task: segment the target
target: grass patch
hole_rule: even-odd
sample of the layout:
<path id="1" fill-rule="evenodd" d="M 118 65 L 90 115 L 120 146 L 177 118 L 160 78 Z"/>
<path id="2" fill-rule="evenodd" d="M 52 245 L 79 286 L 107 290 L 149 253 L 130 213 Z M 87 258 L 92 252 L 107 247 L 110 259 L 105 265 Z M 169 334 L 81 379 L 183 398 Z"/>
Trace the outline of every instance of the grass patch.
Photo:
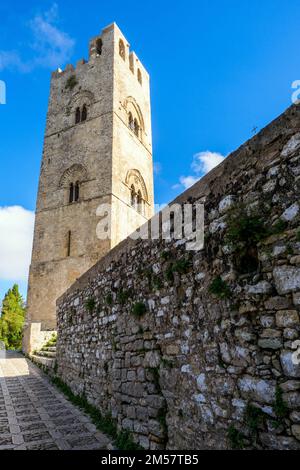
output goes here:
<path id="1" fill-rule="evenodd" d="M 118 301 L 121 305 L 125 305 L 132 296 L 132 292 L 129 290 L 126 291 L 120 290 L 117 295 L 117 299 Z"/>
<path id="2" fill-rule="evenodd" d="M 278 418 L 283 419 L 287 416 L 289 411 L 287 405 L 283 399 L 283 393 L 282 389 L 278 386 L 276 387 L 275 400 L 273 407 L 275 413 L 277 417 Z"/>
<path id="3" fill-rule="evenodd" d="M 180 259 L 182 260 L 179 260 L 174 263 L 172 268 L 173 272 L 175 272 L 181 274 L 186 274 L 191 266 L 191 264 L 189 260 L 185 259 Z"/>
<path id="4" fill-rule="evenodd" d="M 44 348 L 48 347 L 52 347 L 56 346 L 57 340 L 57 335 L 55 334 L 53 334 L 51 338 L 49 340 L 43 347 Z"/>
<path id="5" fill-rule="evenodd" d="M 281 219 L 277 220 L 279 221 L 274 222 L 276 223 L 270 228 L 270 235 L 274 235 L 282 233 L 287 227 L 287 222 Z"/>
<path id="6" fill-rule="evenodd" d="M 163 251 L 161 255 L 161 258 L 165 261 L 167 261 L 171 259 L 171 255 L 172 256 L 170 251 Z"/>
<path id="7" fill-rule="evenodd" d="M 264 423 L 265 419 L 265 415 L 262 411 L 262 410 L 250 404 L 248 404 L 245 411 L 245 422 L 246 424 L 249 428 L 252 434 L 257 434 L 259 427 Z"/>
<path id="8" fill-rule="evenodd" d="M 165 276 L 167 280 L 167 281 L 171 282 L 175 281 L 174 280 L 173 266 L 169 265 L 166 271 Z"/>
<path id="9" fill-rule="evenodd" d="M 227 220 L 227 227 L 226 240 L 231 244 L 235 245 L 239 243 L 245 244 L 248 246 L 255 245 L 264 238 L 268 236 L 268 231 L 264 221 L 260 216 L 254 214 L 252 215 L 247 215 L 244 209 L 239 208 L 237 211 L 233 211 L 228 215 Z"/>
<path id="10" fill-rule="evenodd" d="M 106 414 L 104 417 L 99 410 L 89 403 L 84 395 L 79 396 L 74 394 L 70 388 L 62 380 L 57 377 L 51 379 L 52 383 L 60 390 L 64 393 L 68 400 L 88 414 L 97 429 L 106 434 L 112 438 L 116 447 L 120 450 L 142 450 L 142 448 L 133 441 L 130 433 L 126 431 L 118 432 L 116 421 L 112 418 L 111 414 Z"/>
<path id="11" fill-rule="evenodd" d="M 219 276 L 212 281 L 212 282 L 209 288 L 209 292 L 217 297 L 221 299 L 226 299 L 231 297 L 231 290 L 225 281 Z"/>
<path id="12" fill-rule="evenodd" d="M 227 436 L 230 443 L 231 448 L 235 450 L 240 450 L 244 448 L 244 438 L 243 434 L 232 425 L 231 425 L 228 430 Z"/>
<path id="13" fill-rule="evenodd" d="M 186 259 L 182 259 L 172 263 L 170 263 L 167 268 L 165 274 L 166 279 L 170 282 L 174 282 L 174 273 L 177 273 L 181 275 L 187 274 L 191 266 L 191 264 L 190 260 Z"/>
<path id="14" fill-rule="evenodd" d="M 105 299 L 105 301 L 108 306 L 112 306 L 113 302 L 113 299 L 112 294 L 108 294 Z"/>
<path id="15" fill-rule="evenodd" d="M 91 313 L 94 311 L 96 304 L 96 302 L 94 298 L 90 298 L 86 301 L 85 305 L 87 310 Z"/>
<path id="16" fill-rule="evenodd" d="M 300 242 L 300 228 L 296 233 L 296 241 Z"/>
<path id="17" fill-rule="evenodd" d="M 132 309 L 132 313 L 136 318 L 140 318 L 147 312 L 147 308 L 145 304 L 142 302 L 139 302 L 135 303 Z"/>
<path id="18" fill-rule="evenodd" d="M 77 75 L 71 75 L 68 79 L 65 86 L 66 89 L 73 90 L 78 83 L 76 76 Z"/>

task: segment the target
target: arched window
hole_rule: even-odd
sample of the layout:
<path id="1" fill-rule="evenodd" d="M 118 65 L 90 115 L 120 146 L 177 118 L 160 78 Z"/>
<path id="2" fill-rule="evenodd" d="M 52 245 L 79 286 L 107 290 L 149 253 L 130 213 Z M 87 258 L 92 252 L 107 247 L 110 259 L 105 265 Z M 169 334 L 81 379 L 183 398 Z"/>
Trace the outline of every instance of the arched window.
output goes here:
<path id="1" fill-rule="evenodd" d="M 69 203 L 72 203 L 74 200 L 74 185 L 75 184 L 71 183 L 69 189 Z"/>
<path id="2" fill-rule="evenodd" d="M 122 39 L 120 39 L 119 44 L 119 54 L 125 62 L 125 47 L 124 43 Z"/>
<path id="3" fill-rule="evenodd" d="M 80 185 L 78 181 L 77 181 L 75 185 L 74 192 L 74 201 L 77 202 L 79 201 L 80 191 Z"/>
<path id="4" fill-rule="evenodd" d="M 131 188 L 131 206 L 134 207 L 135 207 L 136 203 L 136 194 L 134 185 L 132 185 Z"/>
<path id="5" fill-rule="evenodd" d="M 134 119 L 134 129 L 133 129 L 135 134 L 136 134 L 137 137 L 139 137 L 139 133 L 140 129 L 137 119 Z"/>
<path id="6" fill-rule="evenodd" d="M 129 127 L 132 131 L 134 128 L 134 123 L 133 116 L 131 112 L 129 112 L 129 116 L 128 121 Z"/>
<path id="7" fill-rule="evenodd" d="M 99 38 L 98 40 L 97 38 L 96 45 L 96 51 L 99 56 L 100 54 L 101 56 L 102 52 L 103 43 L 101 38 Z"/>
<path id="8" fill-rule="evenodd" d="M 142 85 L 142 74 L 140 69 L 138 69 L 137 75 L 139 83 Z"/>
<path id="9" fill-rule="evenodd" d="M 82 122 L 87 120 L 87 109 L 86 105 L 83 105 L 81 119 Z"/>
<path id="10" fill-rule="evenodd" d="M 146 186 L 144 180 L 142 176 L 138 170 L 130 170 L 127 174 L 125 181 L 125 183 L 128 188 L 128 197 L 130 201 L 130 205 L 142 215 L 145 215 L 146 210 L 146 205 L 148 202 L 148 194 Z"/>
<path id="11" fill-rule="evenodd" d="M 75 122 L 76 124 L 80 123 L 81 119 L 81 112 L 79 107 L 77 107 L 75 115 Z"/>

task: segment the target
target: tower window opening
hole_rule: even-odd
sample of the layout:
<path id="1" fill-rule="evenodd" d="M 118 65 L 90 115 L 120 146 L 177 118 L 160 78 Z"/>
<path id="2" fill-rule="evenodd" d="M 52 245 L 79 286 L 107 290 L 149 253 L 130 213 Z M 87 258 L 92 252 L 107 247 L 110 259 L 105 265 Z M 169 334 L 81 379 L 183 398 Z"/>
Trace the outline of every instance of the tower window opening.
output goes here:
<path id="1" fill-rule="evenodd" d="M 71 183 L 69 189 L 69 203 L 72 203 L 74 200 L 74 185 L 75 184 Z"/>
<path id="2" fill-rule="evenodd" d="M 72 236 L 71 231 L 68 231 L 67 238 L 67 257 L 70 257 L 71 255 L 71 238 Z"/>
<path id="3" fill-rule="evenodd" d="M 138 69 L 137 75 L 138 81 L 142 86 L 142 74 L 140 69 Z"/>
<path id="4" fill-rule="evenodd" d="M 137 209 L 140 214 L 143 212 L 143 201 L 141 192 L 139 189 L 137 196 Z"/>
<path id="5" fill-rule="evenodd" d="M 80 191 L 80 187 L 79 182 L 76 182 L 74 189 L 74 201 L 77 202 L 79 201 Z"/>
<path id="6" fill-rule="evenodd" d="M 132 130 L 134 130 L 134 121 L 131 111 L 129 114 L 128 125 L 129 123 L 129 128 Z"/>
<path id="7" fill-rule="evenodd" d="M 136 136 L 139 137 L 140 128 L 138 123 L 137 119 L 134 119 L 134 129 L 133 129 Z"/>
<path id="8" fill-rule="evenodd" d="M 120 39 L 119 44 L 119 54 L 124 61 L 125 61 L 125 47 L 124 43 L 122 39 Z"/>
<path id="9" fill-rule="evenodd" d="M 76 110 L 75 117 L 75 122 L 76 124 L 80 123 L 81 119 L 81 112 L 79 106 Z"/>
<path id="10" fill-rule="evenodd" d="M 101 38 L 99 38 L 96 42 L 96 51 L 99 56 L 102 54 L 103 43 Z"/>
<path id="11" fill-rule="evenodd" d="M 82 122 L 87 120 L 87 106 L 85 105 L 83 105 L 81 119 Z"/>
<path id="12" fill-rule="evenodd" d="M 69 190 L 69 203 L 78 202 L 80 197 L 80 184 L 78 181 L 74 184 L 75 183 L 70 183 Z"/>
<path id="13" fill-rule="evenodd" d="M 134 185 L 132 185 L 131 188 L 131 206 L 134 207 L 136 206 L 136 193 Z"/>

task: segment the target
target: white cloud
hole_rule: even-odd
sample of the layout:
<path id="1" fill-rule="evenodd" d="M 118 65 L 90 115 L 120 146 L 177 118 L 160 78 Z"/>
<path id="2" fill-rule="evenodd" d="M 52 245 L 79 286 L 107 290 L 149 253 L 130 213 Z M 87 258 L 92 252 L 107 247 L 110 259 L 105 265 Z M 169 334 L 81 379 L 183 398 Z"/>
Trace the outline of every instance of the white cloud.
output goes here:
<path id="1" fill-rule="evenodd" d="M 191 167 L 194 173 L 193 175 L 185 176 L 181 176 L 178 183 L 173 186 L 173 189 L 178 189 L 182 188 L 187 189 L 194 185 L 199 179 L 209 172 L 214 168 L 220 164 L 226 157 L 217 152 L 206 151 L 194 154 L 193 161 Z"/>
<path id="2" fill-rule="evenodd" d="M 159 175 L 160 174 L 162 170 L 162 166 L 160 162 L 154 162 L 153 166 L 153 170 L 155 175 Z"/>
<path id="3" fill-rule="evenodd" d="M 32 246 L 34 222 L 34 213 L 19 206 L 12 206 L 10 207 L 0 207 L 0 280 L 15 281 L 27 280 L 29 266 L 30 262 Z"/>
<path id="4" fill-rule="evenodd" d="M 0 50 L 0 71 L 7 68 L 17 69 L 21 72 L 28 72 L 37 67 L 42 67 L 54 69 L 70 60 L 73 50 L 75 42 L 68 34 L 60 30 L 57 25 L 58 17 L 58 9 L 57 4 L 53 4 L 50 10 L 42 14 L 36 15 L 29 23 L 30 33 L 32 37 L 32 41 L 28 48 L 32 57 L 25 61 L 19 52 Z"/>
<path id="5" fill-rule="evenodd" d="M 211 171 L 214 168 L 220 164 L 225 158 L 224 156 L 219 153 L 215 152 L 208 151 L 204 151 L 199 153 L 195 155 L 193 160 L 192 167 L 195 173 L 199 174 L 204 175 Z"/>

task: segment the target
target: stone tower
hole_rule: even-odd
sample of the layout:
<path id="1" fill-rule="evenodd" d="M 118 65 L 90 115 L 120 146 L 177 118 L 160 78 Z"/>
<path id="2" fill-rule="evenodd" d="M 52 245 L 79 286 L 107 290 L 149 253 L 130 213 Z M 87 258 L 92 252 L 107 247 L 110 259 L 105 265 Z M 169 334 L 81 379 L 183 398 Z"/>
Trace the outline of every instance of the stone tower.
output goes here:
<path id="1" fill-rule="evenodd" d="M 115 23 L 104 29 L 101 34 L 90 41 L 89 61 L 80 60 L 75 68 L 69 64 L 64 71 L 58 70 L 52 74 L 51 88 L 37 203 L 33 250 L 29 279 L 27 318 L 24 335 L 24 351 L 29 352 L 39 348 L 56 327 L 56 300 L 85 272 L 116 245 L 152 216 L 154 211 L 152 143 L 149 75 L 134 52 L 130 52 L 128 42 Z M 98 238 L 97 229 L 103 211 L 98 207 L 109 203 L 110 235 L 107 240 Z"/>

